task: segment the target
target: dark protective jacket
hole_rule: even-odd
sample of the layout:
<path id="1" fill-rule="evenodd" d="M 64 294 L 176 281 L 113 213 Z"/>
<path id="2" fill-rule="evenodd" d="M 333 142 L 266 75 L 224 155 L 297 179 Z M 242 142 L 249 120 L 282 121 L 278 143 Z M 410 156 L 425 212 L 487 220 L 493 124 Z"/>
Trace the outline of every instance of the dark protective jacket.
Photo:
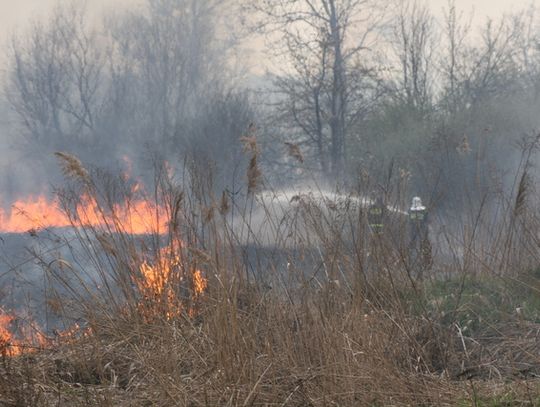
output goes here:
<path id="1" fill-rule="evenodd" d="M 419 208 L 411 208 L 409 211 L 409 228 L 410 232 L 409 253 L 410 259 L 417 273 L 418 278 L 422 278 L 424 272 L 430 269 L 433 262 L 431 244 L 429 238 L 428 213 L 425 207 Z"/>
<path id="2" fill-rule="evenodd" d="M 409 211 L 409 224 L 411 241 L 413 242 L 426 240 L 428 237 L 428 213 L 426 208 L 418 209 L 412 209 L 412 207 Z"/>
<path id="3" fill-rule="evenodd" d="M 378 199 L 376 202 L 371 205 L 368 209 L 368 223 L 371 230 L 376 233 L 381 233 L 384 229 L 387 212 L 387 209 L 382 200 Z"/>

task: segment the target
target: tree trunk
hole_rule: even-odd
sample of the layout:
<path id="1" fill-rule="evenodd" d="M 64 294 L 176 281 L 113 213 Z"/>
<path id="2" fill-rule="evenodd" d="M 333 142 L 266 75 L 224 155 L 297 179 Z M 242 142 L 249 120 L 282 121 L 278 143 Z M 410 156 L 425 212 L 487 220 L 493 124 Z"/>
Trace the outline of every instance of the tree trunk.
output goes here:
<path id="1" fill-rule="evenodd" d="M 342 41 L 339 24 L 336 11 L 335 0 L 329 0 L 330 14 L 330 26 L 332 42 L 332 47 L 334 51 L 332 92 L 331 119 L 330 123 L 331 133 L 331 148 L 332 174 L 337 180 L 343 175 L 345 164 L 345 99 L 345 76 L 343 59 L 341 47 L 342 47 Z"/>

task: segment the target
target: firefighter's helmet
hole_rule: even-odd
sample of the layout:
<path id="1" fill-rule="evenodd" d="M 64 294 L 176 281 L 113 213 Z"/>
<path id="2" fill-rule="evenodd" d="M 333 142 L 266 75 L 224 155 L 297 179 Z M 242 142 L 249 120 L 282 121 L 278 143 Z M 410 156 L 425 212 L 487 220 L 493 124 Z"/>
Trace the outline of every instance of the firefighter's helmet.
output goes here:
<path id="1" fill-rule="evenodd" d="M 422 201 L 420 197 L 415 197 L 412 199 L 412 203 L 411 210 L 415 211 L 424 210 L 426 209 L 424 205 L 423 207 Z"/>

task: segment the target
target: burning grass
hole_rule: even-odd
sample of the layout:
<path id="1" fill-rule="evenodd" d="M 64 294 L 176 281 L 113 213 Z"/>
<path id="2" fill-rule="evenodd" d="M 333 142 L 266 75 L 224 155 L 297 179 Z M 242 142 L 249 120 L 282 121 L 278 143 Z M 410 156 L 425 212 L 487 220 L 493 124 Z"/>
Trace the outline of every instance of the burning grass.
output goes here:
<path id="1" fill-rule="evenodd" d="M 0 404 L 10 406 L 70 405 L 119 406 L 145 405 L 226 406 L 428 405 L 439 406 L 482 405 L 539 405 L 540 329 L 538 296 L 539 276 L 529 264 L 539 264 L 538 250 L 529 245 L 527 260 L 516 255 L 539 225 L 535 212 L 524 210 L 527 201 L 522 199 L 519 217 L 528 216 L 525 223 L 509 208 L 512 224 L 502 220 L 500 229 L 484 245 L 496 248 L 487 262 L 480 251 L 473 260 L 436 257 L 433 269 L 424 281 L 418 280 L 403 251 L 404 244 L 397 237 L 372 239 L 362 224 L 362 206 L 338 205 L 330 199 L 279 203 L 288 206 L 278 211 L 262 202 L 263 224 L 273 232 L 254 226 L 251 207 L 262 204 L 250 193 L 242 203 L 222 195 L 216 200 L 198 177 L 191 176 L 192 186 L 181 189 L 163 172 L 153 193 L 144 196 L 142 189 L 101 187 L 88 170 L 69 171 L 83 190 L 62 191 L 60 205 L 73 230 L 77 247 L 71 239 L 73 259 L 42 260 L 48 274 L 58 285 L 59 313 L 83 322 L 84 334 L 67 334 L 39 352 L 5 355 L 0 366 Z M 133 208 L 132 202 L 143 202 L 155 227 L 152 233 L 137 236 L 125 223 L 121 208 Z M 84 196 L 91 196 L 95 205 L 96 222 L 88 222 L 78 209 Z M 261 235 L 277 237 L 273 248 L 253 256 L 246 241 L 257 247 Z M 224 208 L 209 217 L 210 208 Z M 471 247 L 465 238 L 462 247 Z"/>

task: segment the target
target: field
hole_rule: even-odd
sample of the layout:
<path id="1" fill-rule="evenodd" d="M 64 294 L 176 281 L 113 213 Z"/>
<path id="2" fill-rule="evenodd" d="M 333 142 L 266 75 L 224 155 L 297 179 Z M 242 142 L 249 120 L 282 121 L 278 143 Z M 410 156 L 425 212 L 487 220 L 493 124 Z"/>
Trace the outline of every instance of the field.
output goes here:
<path id="1" fill-rule="evenodd" d="M 540 406 L 540 274 L 537 239 L 540 224 L 523 191 L 508 205 L 495 205 L 498 216 L 485 207 L 466 215 L 451 232 L 433 219 L 433 263 L 421 277 L 407 255 L 402 214 L 395 214 L 391 234 L 374 237 L 365 227 L 365 204 L 354 196 L 330 195 L 323 191 L 286 198 L 279 190 L 266 193 L 276 200 L 261 199 L 256 193 L 235 201 L 226 194 L 214 198 L 212 190 L 196 176 L 183 189 L 164 171 L 158 173 L 155 190 L 144 195 L 156 218 L 149 217 L 153 232 L 142 237 L 126 225 L 126 217 L 117 202 L 140 202 L 140 191 L 124 185 L 122 180 L 91 174 L 73 156 L 61 156 L 70 187 L 59 192 L 61 206 L 72 223 L 72 236 L 64 242 L 71 250 L 72 258 L 40 259 L 52 288 L 46 305 L 71 328 L 63 332 L 47 332 L 35 349 L 14 346 L 15 337 L 4 338 L 0 368 L 0 404 L 7 406 L 474 406 Z M 252 167 L 250 189 L 256 189 L 260 174 Z M 90 199 L 94 203 L 91 213 L 79 209 Z M 397 194 L 394 207 L 402 204 Z"/>

